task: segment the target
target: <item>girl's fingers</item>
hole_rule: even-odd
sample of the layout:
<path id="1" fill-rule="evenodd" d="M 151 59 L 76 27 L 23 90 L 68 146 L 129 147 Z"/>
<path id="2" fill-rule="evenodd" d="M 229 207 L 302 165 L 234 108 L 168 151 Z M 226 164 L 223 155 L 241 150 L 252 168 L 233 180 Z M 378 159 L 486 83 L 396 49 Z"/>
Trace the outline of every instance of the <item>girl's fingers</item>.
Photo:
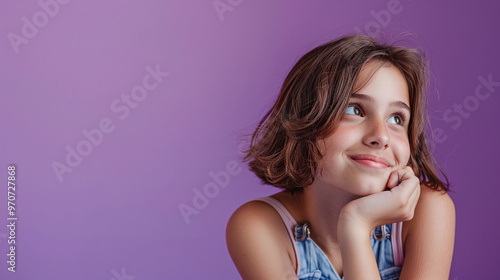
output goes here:
<path id="1" fill-rule="evenodd" d="M 388 188 L 391 189 L 397 186 L 399 182 L 399 178 L 398 171 L 396 170 L 394 171 L 392 171 L 389 177 L 387 185 Z"/>
<path id="2" fill-rule="evenodd" d="M 413 176 L 414 176 L 413 172 L 410 167 L 409 168 L 408 166 L 403 169 L 395 170 L 390 174 L 389 179 L 387 185 L 387 187 L 391 189 L 397 186 L 404 181 L 409 179 Z"/>
<path id="3" fill-rule="evenodd" d="M 403 207 L 405 213 L 404 218 L 405 220 L 409 220 L 413 218 L 415 208 L 418 202 L 420 194 L 420 182 L 418 178 L 414 174 L 411 168 L 407 167 L 402 171 L 404 171 L 401 175 L 402 180 L 400 184 L 404 194 L 406 202 Z"/>
<path id="4" fill-rule="evenodd" d="M 414 174 L 412 169 L 408 166 L 403 169 L 397 170 L 398 178 L 398 185 L 400 185 L 407 189 L 410 188 L 414 187 L 414 183 L 416 183 L 416 181 L 419 181 Z"/>
<path id="5" fill-rule="evenodd" d="M 408 166 L 407 166 L 403 169 L 398 170 L 398 173 L 399 181 L 402 182 L 406 180 L 411 179 L 414 175 L 413 170 Z"/>
<path id="6" fill-rule="evenodd" d="M 405 218 L 405 220 L 410 220 L 413 218 L 415 211 L 416 205 L 417 205 L 420 194 L 420 185 L 418 185 L 415 189 L 415 190 L 410 197 L 409 201 L 408 202 L 408 210 L 407 215 Z"/>
<path id="7" fill-rule="evenodd" d="M 363 197 L 353 201 L 348 205 L 357 205 L 353 207 L 349 207 L 350 211 L 354 211 L 356 217 L 362 217 L 362 221 L 366 222 L 369 226 L 373 226 L 391 223 L 397 221 L 404 221 L 412 219 L 413 217 L 420 193 L 420 182 L 410 167 L 394 171 L 390 173 L 387 183 L 389 190 Z"/>

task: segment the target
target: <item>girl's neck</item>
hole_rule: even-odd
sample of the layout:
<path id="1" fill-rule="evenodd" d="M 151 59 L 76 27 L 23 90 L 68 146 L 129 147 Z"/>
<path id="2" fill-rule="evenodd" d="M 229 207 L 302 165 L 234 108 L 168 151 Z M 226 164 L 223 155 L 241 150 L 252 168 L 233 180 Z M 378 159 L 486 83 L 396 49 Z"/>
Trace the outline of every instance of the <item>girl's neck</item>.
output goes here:
<path id="1" fill-rule="evenodd" d="M 358 197 L 335 187 L 317 182 L 316 182 L 311 185 L 304 188 L 301 199 L 301 205 L 303 206 L 304 218 L 310 224 L 311 234 L 311 238 L 321 247 L 338 246 L 337 227 L 341 210 L 345 205 Z"/>

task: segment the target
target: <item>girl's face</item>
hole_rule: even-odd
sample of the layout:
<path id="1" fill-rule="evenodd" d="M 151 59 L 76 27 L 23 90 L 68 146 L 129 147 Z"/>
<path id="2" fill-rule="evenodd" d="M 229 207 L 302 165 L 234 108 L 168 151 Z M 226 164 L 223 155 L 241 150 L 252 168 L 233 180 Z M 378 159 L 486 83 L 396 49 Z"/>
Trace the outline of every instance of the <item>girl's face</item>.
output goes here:
<path id="1" fill-rule="evenodd" d="M 408 129 L 410 117 L 410 108 L 408 88 L 404 76 L 395 66 L 389 63 L 385 63 L 370 77 L 378 63 L 368 62 L 361 70 L 357 82 L 369 80 L 358 92 L 351 95 L 348 108 L 345 112 L 342 119 L 331 135 L 322 140 L 318 140 L 318 145 L 324 156 L 318 165 L 315 183 L 325 184 L 336 187 L 358 196 L 363 196 L 382 191 L 386 188 L 389 176 L 392 171 L 403 168 L 407 165 L 410 157 L 410 149 L 408 135 Z"/>

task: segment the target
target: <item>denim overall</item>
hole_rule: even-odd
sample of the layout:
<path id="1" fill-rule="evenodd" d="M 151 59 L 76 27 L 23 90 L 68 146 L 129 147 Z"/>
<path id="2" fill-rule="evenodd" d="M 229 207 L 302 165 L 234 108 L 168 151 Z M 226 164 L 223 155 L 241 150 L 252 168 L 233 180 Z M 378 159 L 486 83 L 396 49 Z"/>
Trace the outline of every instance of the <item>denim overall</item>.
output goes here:
<path id="1" fill-rule="evenodd" d="M 271 197 L 263 197 L 256 199 L 266 202 L 275 208 L 280 215 L 288 230 L 290 236 L 293 241 L 297 260 L 297 275 L 300 280 L 342 280 L 325 254 L 314 241 L 310 238 L 308 224 L 297 224 L 291 215 L 279 201 Z M 372 232 L 370 241 L 375 256 L 379 271 L 382 280 L 391 280 L 398 279 L 401 271 L 402 260 L 401 231 L 401 227 L 402 223 L 395 223 L 378 227 Z"/>

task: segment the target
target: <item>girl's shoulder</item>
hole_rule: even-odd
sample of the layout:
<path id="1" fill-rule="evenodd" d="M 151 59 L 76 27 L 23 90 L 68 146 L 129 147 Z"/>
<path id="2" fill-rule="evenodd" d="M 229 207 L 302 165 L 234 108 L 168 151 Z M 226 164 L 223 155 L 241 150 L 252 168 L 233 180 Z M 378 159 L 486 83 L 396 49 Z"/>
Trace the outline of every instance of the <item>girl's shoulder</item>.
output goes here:
<path id="1" fill-rule="evenodd" d="M 258 199 L 256 199 L 247 202 L 237 208 L 233 213 L 228 221 L 228 225 L 237 224 L 242 224 L 238 226 L 266 226 L 265 228 L 269 230 L 275 228 L 278 223 L 275 222 L 282 220 L 279 214 L 269 203 Z"/>
<path id="2" fill-rule="evenodd" d="M 446 222 L 453 223 L 453 227 L 455 220 L 455 208 L 454 203 L 449 194 L 443 191 L 434 190 L 422 184 L 419 200 L 416 207 L 414 216 L 412 220 L 404 222 L 403 231 L 403 240 L 405 240 L 408 234 L 418 231 L 430 230 Z M 422 229 L 423 226 L 427 229 Z"/>
<path id="3" fill-rule="evenodd" d="M 433 190 L 424 185 L 421 185 L 421 194 L 412 220 L 403 223 L 403 240 L 404 254 L 405 258 L 402 273 L 410 275 L 417 275 L 423 271 L 427 272 L 431 278 L 438 279 L 446 279 L 451 266 L 451 261 L 454 247 L 456 216 L 454 202 L 446 192 Z M 435 277 L 438 275 L 443 277 Z"/>
<path id="4" fill-rule="evenodd" d="M 242 276 L 245 275 L 250 278 L 264 278 L 275 273 L 277 279 L 284 273 L 294 272 L 294 267 L 295 257 L 292 244 L 286 228 L 280 215 L 273 206 L 263 201 L 253 200 L 243 204 L 231 215 L 226 228 L 226 240 L 228 249 L 232 259 Z"/>
<path id="5" fill-rule="evenodd" d="M 268 197 L 263 197 L 263 199 L 255 199 L 247 202 L 240 206 L 233 214 L 230 219 L 238 220 L 241 219 L 246 221 L 249 223 L 267 223 L 272 224 L 273 228 L 278 228 L 281 232 L 283 228 L 282 226 L 284 222 L 289 222 L 282 219 L 292 220 L 294 222 L 303 220 L 300 207 L 300 202 L 298 202 L 298 198 L 285 191 L 281 191 Z M 281 208 L 282 215 L 286 212 L 285 218 L 279 214 Z M 283 221 L 280 223 L 277 221 Z"/>

